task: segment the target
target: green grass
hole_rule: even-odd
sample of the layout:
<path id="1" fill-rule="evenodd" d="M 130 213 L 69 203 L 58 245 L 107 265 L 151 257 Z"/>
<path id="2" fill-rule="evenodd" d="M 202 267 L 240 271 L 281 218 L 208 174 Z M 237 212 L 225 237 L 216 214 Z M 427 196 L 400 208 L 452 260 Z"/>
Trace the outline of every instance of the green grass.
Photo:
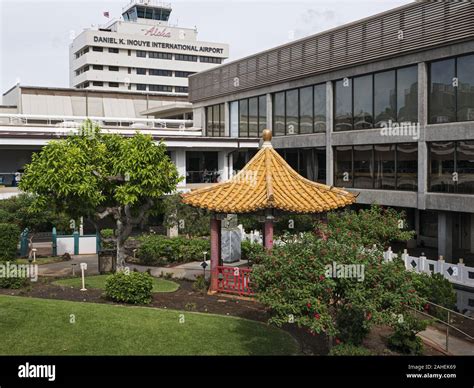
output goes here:
<path id="1" fill-rule="evenodd" d="M 41 258 L 36 258 L 36 260 L 35 264 L 42 265 L 52 263 L 61 262 L 65 260 L 61 257 L 43 257 Z M 26 258 L 18 258 L 20 259 L 16 259 L 16 263 L 21 264 L 28 264 L 30 263 L 28 259 Z"/>
<path id="2" fill-rule="evenodd" d="M 298 353 L 298 345 L 288 333 L 261 323 L 232 317 L 143 307 L 134 307 L 0 295 L 0 331 L 2 335 L 0 355 L 278 355 Z M 69 323 L 73 314 L 75 318 L 75 323 Z M 180 317 L 184 317 L 184 323 L 179 322 Z"/>
<path id="3" fill-rule="evenodd" d="M 168 280 L 156 278 L 153 278 L 153 293 L 166 292 L 172 292 L 176 291 L 180 286 L 176 283 Z M 97 289 L 105 289 L 105 284 L 106 278 L 110 275 L 97 275 L 93 276 L 86 276 L 85 281 L 86 288 Z M 82 288 L 82 281 L 81 277 L 72 278 L 64 279 L 53 282 L 53 284 L 64 286 L 69 286 L 75 288 Z"/>

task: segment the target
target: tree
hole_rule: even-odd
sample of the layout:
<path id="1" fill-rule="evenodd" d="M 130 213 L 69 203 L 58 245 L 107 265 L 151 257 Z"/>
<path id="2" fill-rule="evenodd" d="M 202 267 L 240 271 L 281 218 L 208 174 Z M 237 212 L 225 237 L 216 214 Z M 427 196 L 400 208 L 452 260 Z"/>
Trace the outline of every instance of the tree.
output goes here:
<path id="1" fill-rule="evenodd" d="M 117 266 L 123 266 L 126 254 L 124 244 L 130 235 L 133 227 L 140 224 L 154 208 L 163 195 L 174 191 L 180 179 L 176 168 L 166 153 L 166 146 L 160 141 L 157 145 L 150 136 L 137 133 L 132 137 L 126 138 L 116 134 L 108 134 L 101 132 L 98 126 L 87 120 L 83 124 L 80 130 L 64 139 L 49 142 L 40 153 L 33 155 L 32 162 L 25 167 L 25 172 L 20 183 L 20 188 L 35 195 L 33 207 L 37 210 L 45 209 L 52 204 L 58 209 L 64 211 L 75 220 L 82 216 L 95 225 L 98 231 L 97 221 L 112 216 L 116 224 Z"/>
<path id="2" fill-rule="evenodd" d="M 420 310 L 423 302 L 419 298 L 415 288 L 412 274 L 405 270 L 403 262 L 399 260 L 389 263 L 383 263 L 382 249 L 386 242 L 403 237 L 410 237 L 411 233 L 398 229 L 400 216 L 377 207 L 367 211 L 334 213 L 328 215 L 327 223 L 319 222 L 314 233 L 305 233 L 298 239 L 290 238 L 281 246 L 274 246 L 273 251 L 260 254 L 252 274 L 253 287 L 257 294 L 258 299 L 270 309 L 272 322 L 279 324 L 294 322 L 314 334 L 323 332 L 355 345 L 359 345 L 373 324 L 388 324 L 394 326 L 407 312 L 407 306 Z"/>

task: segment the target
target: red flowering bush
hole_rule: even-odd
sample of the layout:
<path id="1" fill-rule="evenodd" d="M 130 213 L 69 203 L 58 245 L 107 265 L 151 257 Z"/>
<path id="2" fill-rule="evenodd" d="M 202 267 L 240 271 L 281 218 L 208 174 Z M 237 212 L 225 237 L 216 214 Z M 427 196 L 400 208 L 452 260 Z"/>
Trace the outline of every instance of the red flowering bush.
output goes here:
<path id="1" fill-rule="evenodd" d="M 360 343 L 373 324 L 395 324 L 400 315 L 406 312 L 405 306 L 421 309 L 421 303 L 412 281 L 412 274 L 406 271 L 401 259 L 387 264 L 382 262 L 383 252 L 381 248 L 384 244 L 385 239 L 403 236 L 398 228 L 398 219 L 391 212 L 387 219 L 391 225 L 382 230 L 372 232 L 371 228 L 380 228 L 381 208 L 379 211 L 352 213 L 344 213 L 338 216 L 331 214 L 326 224 L 319 224 L 316 232 L 303 234 L 301 239 L 290 239 L 280 246 L 275 246 L 271 253 L 262 253 L 258 265 L 254 266 L 252 281 L 259 300 L 268 307 L 272 316 L 271 321 L 279 325 L 293 322 L 313 333 L 325 333 L 337 337 L 340 342 Z M 371 223 L 366 220 L 367 214 L 376 221 Z M 379 247 L 367 249 L 375 244 Z"/>

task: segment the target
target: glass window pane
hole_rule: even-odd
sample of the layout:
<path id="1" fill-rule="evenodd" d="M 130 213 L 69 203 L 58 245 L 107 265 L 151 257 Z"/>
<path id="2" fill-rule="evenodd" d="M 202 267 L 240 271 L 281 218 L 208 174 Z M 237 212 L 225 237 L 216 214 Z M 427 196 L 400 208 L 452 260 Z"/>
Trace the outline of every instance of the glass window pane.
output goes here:
<path id="1" fill-rule="evenodd" d="M 220 116 L 219 105 L 214 105 L 213 108 L 213 135 L 216 136 L 220 136 Z"/>
<path id="2" fill-rule="evenodd" d="M 232 101 L 230 104 L 230 136 L 233 137 L 238 137 L 239 135 L 239 105 L 238 101 Z"/>
<path id="3" fill-rule="evenodd" d="M 458 121 L 470 121 L 474 120 L 474 55 L 468 55 L 470 56 L 460 57 L 458 60 L 457 68 L 459 81 L 458 94 Z"/>
<path id="4" fill-rule="evenodd" d="M 315 176 L 313 180 L 324 184 L 326 183 L 326 151 L 325 147 L 318 147 L 314 149 L 314 160 L 316 164 L 315 170 L 317 174 L 317 176 Z"/>
<path id="5" fill-rule="evenodd" d="M 457 147 L 456 160 L 456 171 L 458 172 L 457 193 L 474 194 L 474 141 L 462 141 L 458 143 Z"/>
<path id="6" fill-rule="evenodd" d="M 365 129 L 373 127 L 373 79 L 371 75 L 360 77 L 353 78 L 354 86 L 354 129 Z"/>
<path id="7" fill-rule="evenodd" d="M 207 136 L 213 136 L 213 127 L 212 122 L 213 124 L 213 119 L 212 106 L 210 106 L 206 108 L 206 130 Z"/>
<path id="8" fill-rule="evenodd" d="M 397 120 L 399 122 L 407 122 L 418 123 L 418 71 L 417 66 L 411 66 L 397 70 L 397 105 L 398 109 Z"/>
<path id="9" fill-rule="evenodd" d="M 429 165 L 430 170 L 429 173 L 429 190 L 435 192 L 441 192 L 454 193 L 454 187 L 453 175 L 454 169 L 454 162 L 455 142 L 437 142 L 430 144 L 429 149 L 430 164 Z"/>
<path id="10" fill-rule="evenodd" d="M 453 78 L 455 75 L 455 63 L 454 59 L 450 59 L 446 60 L 433 62 L 430 68 L 430 82 L 429 119 L 430 123 L 443 123 L 452 122 L 456 120 L 455 103 L 455 91 L 453 85 Z"/>
<path id="11" fill-rule="evenodd" d="M 315 165 L 313 157 L 313 149 L 301 149 L 300 151 L 299 170 L 299 174 L 306 178 L 314 181 L 316 176 Z"/>
<path id="12" fill-rule="evenodd" d="M 225 106 L 223 103 L 219 105 L 220 118 L 219 125 L 219 132 L 220 136 L 225 136 Z"/>
<path id="13" fill-rule="evenodd" d="M 386 72 L 378 73 L 374 75 L 374 104 L 375 126 L 380 127 L 382 122 L 388 123 L 389 120 L 396 121 L 396 102 L 395 79 L 395 71 L 388 71 Z"/>
<path id="14" fill-rule="evenodd" d="M 374 155 L 375 161 L 374 165 L 375 183 L 375 189 L 385 189 L 394 190 L 396 186 L 395 185 L 395 145 L 375 145 L 374 149 L 375 149 Z"/>
<path id="15" fill-rule="evenodd" d="M 259 134 L 259 137 L 263 130 L 267 128 L 267 97 L 268 96 L 264 95 L 259 97 L 259 107 L 258 105 L 259 112 L 258 117 L 259 115 L 259 131 L 258 136 Z"/>
<path id="16" fill-rule="evenodd" d="M 344 84 L 344 80 L 340 80 L 335 83 L 334 93 L 335 95 L 335 116 L 334 120 L 335 124 L 335 131 L 344 131 L 353 129 L 352 112 L 352 81 L 347 79 L 347 85 Z"/>
<path id="17" fill-rule="evenodd" d="M 291 90 L 286 92 L 286 134 L 299 134 L 298 121 L 298 90 Z"/>
<path id="18" fill-rule="evenodd" d="M 255 97 L 249 99 L 249 137 L 258 137 L 258 99 L 259 98 Z"/>
<path id="19" fill-rule="evenodd" d="M 352 146 L 340 146 L 334 148 L 335 170 L 335 185 L 341 187 L 352 187 L 353 183 L 352 168 Z"/>
<path id="20" fill-rule="evenodd" d="M 242 137 L 248 137 L 248 100 L 246 99 L 244 100 L 240 100 L 239 103 L 239 136 Z"/>
<path id="21" fill-rule="evenodd" d="M 373 188 L 374 179 L 373 168 L 373 149 L 372 145 L 365 145 L 361 146 L 354 146 L 354 188 Z"/>
<path id="22" fill-rule="evenodd" d="M 314 86 L 314 132 L 326 132 L 326 85 L 324 84 Z"/>
<path id="23" fill-rule="evenodd" d="M 312 86 L 308 87 L 302 88 L 300 90 L 300 134 L 308 134 L 313 132 L 313 87 Z"/>
<path id="24" fill-rule="evenodd" d="M 288 149 L 284 150 L 284 158 L 289 165 L 296 171 L 298 172 L 299 170 L 299 163 L 298 150 L 294 149 Z"/>
<path id="25" fill-rule="evenodd" d="M 285 135 L 285 92 L 281 92 L 274 95 L 274 100 L 273 109 L 274 113 L 273 132 L 275 136 Z"/>
<path id="26" fill-rule="evenodd" d="M 396 166 L 397 174 L 397 190 L 417 191 L 418 183 L 418 147 L 417 143 L 410 143 L 406 144 L 397 144 L 396 148 L 397 152 L 397 162 Z"/>

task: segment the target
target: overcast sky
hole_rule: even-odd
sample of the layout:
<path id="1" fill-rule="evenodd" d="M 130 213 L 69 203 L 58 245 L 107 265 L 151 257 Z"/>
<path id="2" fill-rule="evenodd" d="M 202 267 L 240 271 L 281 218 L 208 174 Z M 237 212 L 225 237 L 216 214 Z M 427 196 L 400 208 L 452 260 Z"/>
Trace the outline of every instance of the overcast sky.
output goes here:
<path id="1" fill-rule="evenodd" d="M 413 0 L 323 0 L 301 1 L 277 0 L 270 1 L 218 0 L 213 1 L 197 0 L 172 0 L 173 11 L 170 20 L 173 25 L 177 23 L 182 27 L 198 27 L 198 40 L 228 43 L 230 47 L 230 61 L 235 59 L 322 31 L 408 3 Z M 130 0 L 63 0 L 59 1 L 23 0 L 0 0 L 0 88 L 1 94 L 18 82 L 24 85 L 69 87 L 68 45 L 73 34 L 79 34 L 84 28 L 108 22 L 102 12 L 109 11 L 111 18 L 120 17 L 122 8 Z"/>

